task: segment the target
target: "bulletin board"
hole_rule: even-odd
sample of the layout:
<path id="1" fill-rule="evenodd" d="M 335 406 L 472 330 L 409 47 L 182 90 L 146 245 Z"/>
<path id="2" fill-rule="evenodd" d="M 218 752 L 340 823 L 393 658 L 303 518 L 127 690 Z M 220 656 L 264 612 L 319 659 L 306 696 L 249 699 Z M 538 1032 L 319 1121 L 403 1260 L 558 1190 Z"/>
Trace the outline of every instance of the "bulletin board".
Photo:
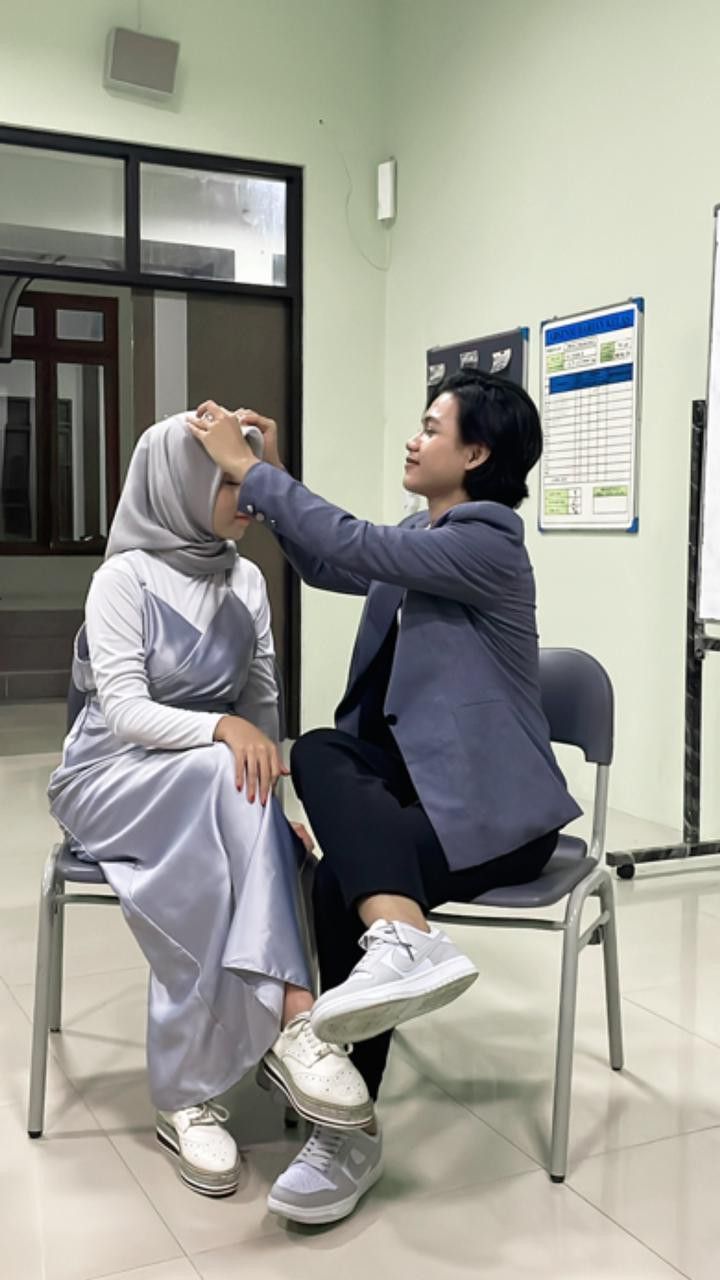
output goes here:
<path id="1" fill-rule="evenodd" d="M 428 390 L 437 385 L 447 376 L 468 367 L 505 377 L 527 388 L 527 358 L 529 334 L 529 328 L 518 328 L 488 336 L 472 339 L 446 346 L 430 348 L 427 352 L 427 382 Z"/>

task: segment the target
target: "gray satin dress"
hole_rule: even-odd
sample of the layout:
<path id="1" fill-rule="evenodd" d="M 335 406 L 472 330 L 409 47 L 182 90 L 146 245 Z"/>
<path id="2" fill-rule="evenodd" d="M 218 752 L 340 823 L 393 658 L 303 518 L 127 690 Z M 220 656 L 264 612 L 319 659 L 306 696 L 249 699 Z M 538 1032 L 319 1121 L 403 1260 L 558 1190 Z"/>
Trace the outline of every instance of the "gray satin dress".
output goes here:
<path id="1" fill-rule="evenodd" d="M 86 690 L 86 702 L 66 742 L 62 763 L 52 776 L 49 791 L 52 813 L 71 838 L 77 855 L 99 862 L 151 967 L 147 1045 L 151 1094 L 157 1108 L 172 1111 L 209 1099 L 228 1089 L 259 1061 L 279 1034 L 285 982 L 311 988 L 304 929 L 299 870 L 305 855 L 274 796 L 264 808 L 236 789 L 234 756 L 224 743 L 176 751 L 149 749 L 123 741 L 109 731 L 94 691 L 92 673 L 80 634 L 74 669 L 75 680 Z M 231 713 L 246 681 L 255 643 L 254 621 L 242 601 L 229 589 L 208 628 L 203 633 L 144 585 L 143 624 L 146 641 L 145 664 L 153 700 L 183 709 Z"/>

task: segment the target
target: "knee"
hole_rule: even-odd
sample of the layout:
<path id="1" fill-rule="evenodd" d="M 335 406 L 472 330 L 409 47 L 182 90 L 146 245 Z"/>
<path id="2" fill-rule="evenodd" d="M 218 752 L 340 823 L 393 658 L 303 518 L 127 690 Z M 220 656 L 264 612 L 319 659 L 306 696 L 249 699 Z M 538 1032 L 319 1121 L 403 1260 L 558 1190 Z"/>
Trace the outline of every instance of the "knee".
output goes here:
<path id="1" fill-rule="evenodd" d="M 290 755 L 290 765 L 292 778 L 297 794 L 302 798 L 303 783 L 312 775 L 316 775 L 325 768 L 329 752 L 334 751 L 337 731 L 332 729 L 320 728 L 308 732 L 300 736 L 293 745 Z"/>

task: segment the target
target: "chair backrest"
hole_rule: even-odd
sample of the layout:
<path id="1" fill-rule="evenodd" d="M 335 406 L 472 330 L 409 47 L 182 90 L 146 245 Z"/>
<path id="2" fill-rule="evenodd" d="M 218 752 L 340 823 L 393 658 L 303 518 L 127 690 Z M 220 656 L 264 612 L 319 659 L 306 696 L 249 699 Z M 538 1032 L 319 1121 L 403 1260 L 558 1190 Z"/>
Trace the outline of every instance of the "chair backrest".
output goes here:
<path id="1" fill-rule="evenodd" d="M 583 750 L 586 760 L 601 765 L 610 765 L 613 754 L 614 728 L 614 696 L 612 684 L 603 666 L 589 654 L 583 651 L 569 648 L 541 648 L 540 653 L 540 683 L 543 708 L 549 722 L 552 742 L 576 746 Z"/>
<path id="2" fill-rule="evenodd" d="M 278 713 L 279 735 L 279 741 L 283 742 L 286 736 L 287 730 L 287 724 L 284 683 L 282 674 L 279 663 L 276 658 L 275 665 L 275 676 L 278 693 Z"/>

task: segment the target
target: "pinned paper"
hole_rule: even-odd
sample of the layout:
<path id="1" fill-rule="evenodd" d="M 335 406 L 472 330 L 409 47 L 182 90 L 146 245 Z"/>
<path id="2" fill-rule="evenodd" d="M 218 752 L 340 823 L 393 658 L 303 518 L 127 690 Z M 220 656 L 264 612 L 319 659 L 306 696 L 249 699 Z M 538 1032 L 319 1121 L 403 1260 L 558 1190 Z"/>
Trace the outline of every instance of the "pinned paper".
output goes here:
<path id="1" fill-rule="evenodd" d="M 505 348 L 505 349 L 493 352 L 490 373 L 497 374 L 504 372 L 509 367 L 512 356 L 512 348 Z"/>
<path id="2" fill-rule="evenodd" d="M 468 350 L 459 354 L 459 362 L 460 368 L 479 368 L 479 350 Z"/>

